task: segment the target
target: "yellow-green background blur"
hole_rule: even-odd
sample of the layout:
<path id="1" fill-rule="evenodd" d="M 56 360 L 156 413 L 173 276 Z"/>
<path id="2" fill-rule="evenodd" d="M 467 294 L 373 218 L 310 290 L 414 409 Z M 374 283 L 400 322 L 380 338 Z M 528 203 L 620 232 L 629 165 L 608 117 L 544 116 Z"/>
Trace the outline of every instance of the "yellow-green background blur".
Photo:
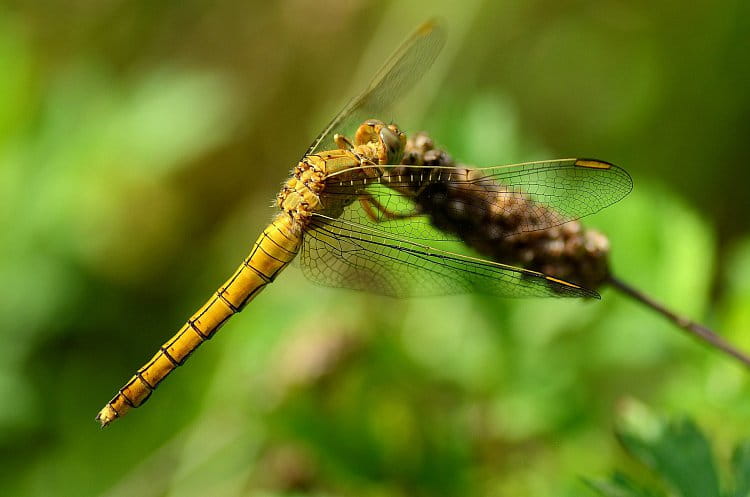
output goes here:
<path id="1" fill-rule="evenodd" d="M 0 496 L 286 496 L 588 496 L 580 480 L 631 465 L 612 436 L 612 427 L 627 405 L 641 404 L 661 415 L 692 415 L 722 450 L 750 432 L 750 375 L 738 365 L 691 340 L 657 316 L 606 288 L 601 302 L 504 301 L 475 295 L 400 301 L 311 285 L 293 266 L 159 389 L 148 404 L 101 432 L 94 421 L 96 412 L 238 265 L 271 215 L 274 193 L 317 132 L 417 24 L 434 15 L 445 19 L 449 42 L 435 67 L 392 117 L 408 131 L 426 129 L 461 161 L 479 166 L 569 156 L 594 156 L 624 166 L 635 178 L 634 194 L 586 222 L 610 235 L 615 273 L 675 308 L 715 328 L 750 350 L 750 252 L 748 195 L 750 135 L 750 8 L 748 2 L 492 1 L 293 1 L 281 2 L 80 0 L 55 2 L 5 0 L 0 13 Z"/>

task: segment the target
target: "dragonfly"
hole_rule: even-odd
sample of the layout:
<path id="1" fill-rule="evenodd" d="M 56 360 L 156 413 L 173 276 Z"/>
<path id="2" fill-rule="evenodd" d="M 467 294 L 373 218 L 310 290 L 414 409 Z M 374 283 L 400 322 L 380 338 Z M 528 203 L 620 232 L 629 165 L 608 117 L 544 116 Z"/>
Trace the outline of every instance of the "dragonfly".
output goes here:
<path id="1" fill-rule="evenodd" d="M 95 417 L 103 427 L 143 404 L 160 383 L 203 343 L 211 338 L 228 319 L 243 309 L 298 256 L 304 274 L 315 283 L 397 297 L 425 296 L 475 292 L 506 297 L 534 296 L 600 298 L 594 290 L 539 272 L 451 251 L 440 244 L 461 241 L 461 236 L 433 224 L 423 208 L 427 198 L 438 199 L 444 186 L 469 192 L 493 192 L 477 201 L 453 207 L 480 224 L 487 215 L 506 214 L 511 220 L 520 203 L 540 209 L 533 222 L 509 223 L 498 236 L 510 236 L 527 231 L 547 229 L 596 212 L 622 199 L 632 188 L 632 179 L 622 168 L 601 160 L 574 158 L 474 169 L 469 168 L 401 166 L 407 135 L 395 124 L 380 120 L 428 70 L 445 44 L 445 29 L 438 23 L 432 20 L 421 25 L 387 60 L 364 91 L 352 100 L 327 125 L 304 153 L 276 198 L 277 214 L 256 240 L 250 252 L 231 276 L 115 395 Z"/>

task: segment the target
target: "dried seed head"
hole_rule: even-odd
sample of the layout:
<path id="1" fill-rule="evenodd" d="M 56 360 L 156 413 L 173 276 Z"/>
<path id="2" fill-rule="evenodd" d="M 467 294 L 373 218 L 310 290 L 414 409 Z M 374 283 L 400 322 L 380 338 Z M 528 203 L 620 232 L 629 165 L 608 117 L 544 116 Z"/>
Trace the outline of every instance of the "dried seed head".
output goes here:
<path id="1" fill-rule="evenodd" d="M 608 257 L 609 243 L 606 237 L 597 231 L 584 229 L 577 220 L 546 229 L 539 229 L 557 216 L 563 219 L 562 215 L 556 214 L 549 208 L 533 200 L 523 192 L 510 191 L 498 192 L 496 183 L 479 179 L 468 188 L 465 184 L 460 188 L 445 182 L 432 184 L 416 199 L 435 227 L 458 236 L 468 245 L 483 255 L 499 262 L 518 265 L 591 288 L 599 288 L 609 277 Z M 402 164 L 433 167 L 466 167 L 456 163 L 446 151 L 435 147 L 433 140 L 424 131 L 409 137 Z M 524 231 L 508 236 L 503 233 L 518 231 L 522 225 Z"/>

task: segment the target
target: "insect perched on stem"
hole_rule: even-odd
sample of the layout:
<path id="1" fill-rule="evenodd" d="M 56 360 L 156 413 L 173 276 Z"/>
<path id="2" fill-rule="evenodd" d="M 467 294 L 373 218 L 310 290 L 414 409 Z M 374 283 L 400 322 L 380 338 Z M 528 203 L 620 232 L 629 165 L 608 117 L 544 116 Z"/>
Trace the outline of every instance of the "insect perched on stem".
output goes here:
<path id="1" fill-rule="evenodd" d="M 444 43 L 444 32 L 436 22 L 425 22 L 386 62 L 365 91 L 346 106 L 311 144 L 277 197 L 278 212 L 236 271 L 155 355 L 126 383 L 96 417 L 103 427 L 142 404 L 169 373 L 184 363 L 188 356 L 265 288 L 299 254 L 304 274 L 319 284 L 362 290 L 397 297 L 447 294 L 473 291 L 502 296 L 600 297 L 593 289 L 541 271 L 463 255 L 440 246 L 446 241 L 466 239 L 470 224 L 489 216 L 508 220 L 495 231 L 474 232 L 491 242 L 557 227 L 615 203 L 632 190 L 632 180 L 622 168 L 595 159 L 564 159 L 485 168 L 410 166 L 406 172 L 402 163 L 407 136 L 395 125 L 380 121 L 397 98 L 412 88 L 434 61 Z M 445 197 L 447 190 L 468 199 L 484 194 L 483 202 L 461 202 L 466 228 L 451 229 L 443 222 L 431 223 L 423 208 Z M 531 218 L 518 210 L 530 209 Z"/>

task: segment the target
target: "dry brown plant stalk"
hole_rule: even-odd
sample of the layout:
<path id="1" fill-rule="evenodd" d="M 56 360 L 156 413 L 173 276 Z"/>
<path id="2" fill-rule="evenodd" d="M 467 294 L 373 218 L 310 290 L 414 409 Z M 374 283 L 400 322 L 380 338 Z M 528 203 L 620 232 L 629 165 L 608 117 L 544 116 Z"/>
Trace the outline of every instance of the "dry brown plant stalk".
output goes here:
<path id="1" fill-rule="evenodd" d="M 514 227 L 539 225 L 543 219 L 551 218 L 548 208 L 541 206 L 530 197 L 506 194 L 498 190 L 496 182 L 483 184 L 479 181 L 474 189 L 445 187 L 438 195 L 420 195 L 415 190 L 415 200 L 420 211 L 430 219 L 431 224 L 442 231 L 459 237 L 465 244 L 484 256 L 498 262 L 516 265 L 594 289 L 608 285 L 654 310 L 694 337 L 720 350 L 750 367 L 750 357 L 737 349 L 712 330 L 672 311 L 642 292 L 614 276 L 609 262 L 610 242 L 605 235 L 596 230 L 586 228 L 578 221 L 571 221 L 551 228 L 525 231 L 504 237 L 503 232 L 518 231 Z M 403 162 L 405 175 L 409 166 L 446 167 L 469 167 L 457 163 L 446 151 L 436 147 L 430 136 L 423 131 L 408 138 Z M 490 196 L 490 203 L 503 205 L 503 209 L 470 209 L 465 206 L 478 205 L 477 195 L 481 195 L 485 204 Z"/>

